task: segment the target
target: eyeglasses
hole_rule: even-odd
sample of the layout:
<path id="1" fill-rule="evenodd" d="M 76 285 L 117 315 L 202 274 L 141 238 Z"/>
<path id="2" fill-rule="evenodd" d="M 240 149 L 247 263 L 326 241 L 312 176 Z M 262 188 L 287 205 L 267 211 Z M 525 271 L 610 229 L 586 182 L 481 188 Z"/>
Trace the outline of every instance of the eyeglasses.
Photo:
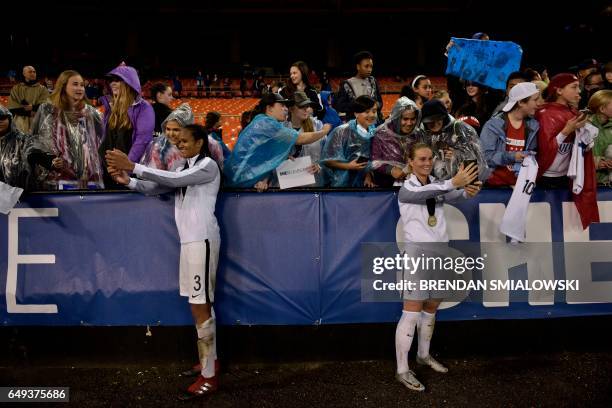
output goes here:
<path id="1" fill-rule="evenodd" d="M 8 115 L 0 114 L 0 121 L 6 120 L 10 118 L 10 115 Z"/>

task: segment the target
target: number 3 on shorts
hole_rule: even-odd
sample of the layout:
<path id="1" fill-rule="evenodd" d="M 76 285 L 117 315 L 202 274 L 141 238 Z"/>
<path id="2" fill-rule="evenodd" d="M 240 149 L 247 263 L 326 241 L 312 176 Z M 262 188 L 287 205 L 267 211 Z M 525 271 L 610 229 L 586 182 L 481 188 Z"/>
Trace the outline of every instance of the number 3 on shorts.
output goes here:
<path id="1" fill-rule="evenodd" d="M 194 287 L 194 291 L 199 291 L 201 288 L 201 277 L 199 275 L 195 275 L 194 277 L 195 283 Z"/>

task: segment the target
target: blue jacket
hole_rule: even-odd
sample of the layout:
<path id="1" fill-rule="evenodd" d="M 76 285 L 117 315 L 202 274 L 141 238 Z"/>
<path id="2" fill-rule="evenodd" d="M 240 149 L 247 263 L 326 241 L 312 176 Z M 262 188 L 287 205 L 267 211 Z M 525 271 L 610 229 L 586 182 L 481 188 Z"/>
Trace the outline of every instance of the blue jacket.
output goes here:
<path id="1" fill-rule="evenodd" d="M 342 125 L 342 121 L 337 112 L 333 107 L 329 105 L 328 101 L 329 95 L 332 93 L 329 91 L 321 91 L 320 95 L 321 99 L 322 105 L 325 111 L 325 114 L 322 120 L 323 123 L 327 123 L 332 125 L 332 130 L 341 125 Z"/>
<path id="2" fill-rule="evenodd" d="M 500 112 L 489 119 L 485 124 L 481 132 L 480 137 L 481 146 L 488 166 L 491 168 L 513 164 L 516 162 L 514 153 L 506 151 L 506 132 L 507 126 L 506 113 Z M 535 119 L 530 117 L 525 119 L 525 130 L 526 138 L 524 151 L 537 151 L 537 135 L 539 128 L 539 122 Z"/>

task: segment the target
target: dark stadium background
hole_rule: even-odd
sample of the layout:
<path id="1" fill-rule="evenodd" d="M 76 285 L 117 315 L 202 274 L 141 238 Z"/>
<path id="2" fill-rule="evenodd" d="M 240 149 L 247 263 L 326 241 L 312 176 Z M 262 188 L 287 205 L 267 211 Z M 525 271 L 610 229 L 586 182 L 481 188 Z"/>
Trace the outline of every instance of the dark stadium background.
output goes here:
<path id="1" fill-rule="evenodd" d="M 65 69 L 76 69 L 88 78 L 101 76 L 123 61 L 139 69 L 142 82 L 175 74 L 192 79 L 198 70 L 238 77 L 247 62 L 251 69 L 286 75 L 291 62 L 304 59 L 319 75 L 324 69 L 335 78 L 353 75 L 352 54 L 364 48 L 374 53 L 374 75 L 409 78 L 418 73 L 443 76 L 446 60 L 443 49 L 451 36 L 469 37 L 476 32 L 487 32 L 493 40 L 513 41 L 523 46 L 525 66 L 545 65 L 551 73 L 567 69 L 588 57 L 605 62 L 612 59 L 612 1 L 556 1 L 330 0 L 107 1 L 53 1 L 41 3 L 12 0 L 0 4 L 0 77 L 13 68 L 20 74 L 23 64 L 35 65 L 40 79 L 55 76 Z M 219 327 L 219 352 L 222 362 L 221 391 L 203 403 L 209 406 L 299 407 L 396 406 L 577 406 L 612 407 L 612 336 L 610 315 L 561 319 L 439 322 L 431 349 L 452 369 L 445 377 L 419 369 L 428 388 L 424 394 L 410 392 L 394 381 L 394 324 L 313 326 Z M 181 403 L 176 400 L 177 391 L 191 382 L 177 374 L 195 362 L 194 327 L 104 327 L 1 327 L 0 333 L 0 386 L 71 386 L 71 406 L 192 406 L 203 402 Z M 414 346 L 410 365 L 414 365 Z"/>
<path id="2" fill-rule="evenodd" d="M 53 76 L 69 67 L 83 72 L 86 76 L 103 74 L 123 60 L 138 68 L 145 77 L 176 73 L 193 77 L 198 67 L 209 73 L 229 73 L 238 76 L 243 63 L 284 73 L 294 60 L 305 60 L 319 73 L 325 69 L 337 76 L 352 73 L 351 55 L 366 48 L 375 54 L 375 74 L 411 76 L 417 73 L 442 74 L 445 67 L 444 47 L 451 36 L 468 37 L 477 32 L 487 32 L 493 40 L 514 41 L 524 48 L 524 66 L 543 64 L 554 72 L 576 64 L 585 58 L 610 59 L 611 49 L 604 42 L 612 36 L 612 1 L 588 1 L 565 3 L 550 1 L 471 1 L 323 0 L 183 1 L 179 2 L 149 1 L 58 1 L 25 5 L 18 2 L 5 2 L 2 7 L 0 72 L 13 68 L 19 70 L 25 63 L 37 65 L 42 73 Z"/>

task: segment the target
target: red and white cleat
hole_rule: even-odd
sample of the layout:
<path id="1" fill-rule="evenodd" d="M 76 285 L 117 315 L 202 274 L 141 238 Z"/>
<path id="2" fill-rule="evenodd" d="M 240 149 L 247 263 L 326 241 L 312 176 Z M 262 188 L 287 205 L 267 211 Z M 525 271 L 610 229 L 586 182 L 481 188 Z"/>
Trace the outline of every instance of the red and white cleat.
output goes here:
<path id="1" fill-rule="evenodd" d="M 206 378 L 200 375 L 199 375 L 194 383 L 190 385 L 187 389 L 183 394 L 179 395 L 179 400 L 189 400 L 206 396 L 211 394 L 217 391 L 218 387 L 218 381 L 217 377 Z"/>

